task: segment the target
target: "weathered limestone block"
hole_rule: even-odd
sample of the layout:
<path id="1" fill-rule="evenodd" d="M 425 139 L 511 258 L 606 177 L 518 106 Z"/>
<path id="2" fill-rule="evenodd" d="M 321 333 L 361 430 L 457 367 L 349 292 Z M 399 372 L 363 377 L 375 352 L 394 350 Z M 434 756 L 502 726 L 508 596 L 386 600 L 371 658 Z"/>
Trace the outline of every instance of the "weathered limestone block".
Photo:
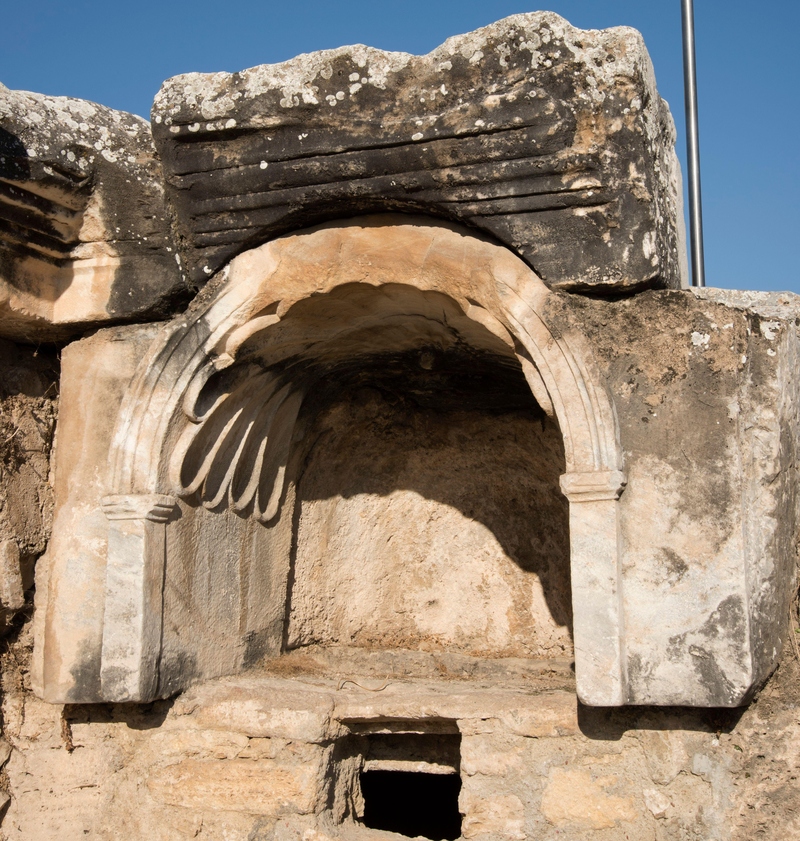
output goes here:
<path id="1" fill-rule="evenodd" d="M 459 805 L 467 816 L 462 825 L 463 838 L 470 839 L 484 837 L 488 838 L 509 839 L 516 841 L 524 841 L 528 836 L 525 830 L 524 805 L 517 796 L 510 794 L 490 796 L 480 793 L 473 796 L 467 791 L 460 796 Z"/>
<path id="2" fill-rule="evenodd" d="M 175 207 L 187 273 L 196 284 L 215 273 L 235 254 L 279 234 L 332 218 L 386 210 L 421 212 L 462 222 L 494 236 L 524 258 L 549 285 L 566 289 L 617 289 L 650 285 L 676 287 L 684 283 L 680 178 L 673 146 L 676 135 L 668 109 L 656 90 L 652 67 L 640 35 L 630 28 L 580 31 L 552 12 L 516 15 L 477 31 L 452 38 L 424 57 L 357 46 L 324 51 L 235 73 L 187 74 L 167 81 L 155 99 L 152 130 L 164 164 L 170 198 Z"/>
<path id="3" fill-rule="evenodd" d="M 162 317 L 187 293 L 173 247 L 159 164 L 155 155 L 148 123 L 139 117 L 81 100 L 8 90 L 0 84 L 0 335 L 28 342 L 74 337 L 93 324 Z"/>
<path id="4" fill-rule="evenodd" d="M 534 738 L 551 738 L 577 734 L 579 730 L 577 699 L 569 692 L 554 692 L 541 695 L 537 698 L 536 707 L 515 709 L 502 717 L 505 727 L 517 735 Z"/>
<path id="5" fill-rule="evenodd" d="M 327 692 L 316 692 L 305 687 L 297 687 L 291 681 L 275 682 L 265 697 L 258 692 L 258 681 L 232 680 L 208 683 L 183 695 L 178 702 L 175 713 L 192 716 L 193 725 L 213 729 L 227 729 L 241 732 L 252 738 L 274 738 L 311 743 L 320 743 L 331 739 L 338 729 L 331 719 L 334 706 L 333 697 Z"/>
<path id="6" fill-rule="evenodd" d="M 638 704 L 743 705 L 773 670 L 787 635 L 785 619 L 793 593 L 799 508 L 797 454 L 800 411 L 798 318 L 800 299 L 793 294 L 753 293 L 709 289 L 680 292 L 648 292 L 615 303 L 552 296 L 547 316 L 565 328 L 579 324 L 591 342 L 614 397 L 629 484 L 621 498 L 621 587 L 629 701 Z"/>
<path id="7" fill-rule="evenodd" d="M 548 776 L 541 803 L 542 814 L 550 823 L 558 827 L 568 826 L 580 830 L 593 830 L 610 829 L 623 822 L 628 823 L 639 817 L 633 797 L 618 794 L 613 791 L 618 787 L 619 777 L 612 775 L 598 776 L 588 769 L 575 769 L 553 768 Z"/>
<path id="8" fill-rule="evenodd" d="M 34 686 L 51 686 L 44 696 L 48 700 L 98 697 L 100 688 L 100 656 L 103 640 L 103 612 L 98 613 L 95 606 L 106 602 L 106 558 L 110 520 L 94 500 L 105 497 L 105 469 L 114 421 L 108 407 L 120 399 L 121 392 L 156 332 L 153 325 L 110 328 L 66 347 L 62 353 L 61 410 L 58 426 L 58 463 L 54 470 L 55 530 L 47 551 L 37 565 L 37 607 L 35 623 L 44 643 L 36 651 L 33 673 Z M 61 632 L 56 642 L 47 630 L 55 622 Z M 65 563 L 52 563 L 55 557 Z"/>
<path id="9" fill-rule="evenodd" d="M 165 804 L 187 808 L 215 811 L 240 811 L 252 814 L 278 815 L 285 812 L 305 814 L 313 811 L 319 798 L 321 767 L 307 762 L 301 765 L 286 765 L 270 760 L 205 760 L 187 759 L 160 769 L 149 778 L 147 785 L 152 795 Z"/>

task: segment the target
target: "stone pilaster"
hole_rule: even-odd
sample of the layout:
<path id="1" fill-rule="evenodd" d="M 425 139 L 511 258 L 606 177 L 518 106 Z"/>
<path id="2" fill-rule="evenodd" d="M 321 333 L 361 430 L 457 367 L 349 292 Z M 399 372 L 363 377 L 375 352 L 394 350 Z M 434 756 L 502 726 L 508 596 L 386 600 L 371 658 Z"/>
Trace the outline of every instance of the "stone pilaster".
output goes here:
<path id="1" fill-rule="evenodd" d="M 103 500 L 103 510 L 109 520 L 108 557 L 102 651 L 101 682 L 103 697 L 112 701 L 148 701 L 155 697 L 158 680 L 158 662 L 161 646 L 163 586 L 166 545 L 166 524 L 176 508 L 176 501 L 170 496 L 158 494 L 111 495 Z"/>
<path id="2" fill-rule="evenodd" d="M 582 702 L 594 706 L 619 706 L 626 702 L 624 634 L 621 594 L 620 555 L 618 533 L 618 499 L 625 486 L 624 473 L 611 471 L 565 473 L 561 478 L 561 489 L 570 502 L 570 541 L 574 644 L 578 695 Z"/>

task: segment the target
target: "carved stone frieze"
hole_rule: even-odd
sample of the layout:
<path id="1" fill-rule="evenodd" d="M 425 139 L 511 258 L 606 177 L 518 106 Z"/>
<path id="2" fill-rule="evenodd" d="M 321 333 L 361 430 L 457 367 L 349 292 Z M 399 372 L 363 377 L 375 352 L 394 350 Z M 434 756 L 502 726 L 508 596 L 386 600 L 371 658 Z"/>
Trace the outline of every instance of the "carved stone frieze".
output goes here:
<path id="1" fill-rule="evenodd" d="M 652 67 L 640 34 L 626 27 L 592 32 L 578 30 L 553 13 L 540 12 L 513 16 L 477 31 L 450 39 L 425 57 L 355 46 L 303 55 L 281 64 L 255 67 L 237 73 L 189 74 L 167 80 L 156 98 L 152 114 L 155 140 L 163 161 L 169 197 L 176 210 L 185 264 L 193 282 L 201 284 L 236 254 L 280 234 L 329 219 L 385 211 L 425 213 L 465 224 L 491 235 L 522 257 L 550 286 L 567 289 L 679 286 L 684 282 L 680 185 L 671 115 L 655 87 Z"/>

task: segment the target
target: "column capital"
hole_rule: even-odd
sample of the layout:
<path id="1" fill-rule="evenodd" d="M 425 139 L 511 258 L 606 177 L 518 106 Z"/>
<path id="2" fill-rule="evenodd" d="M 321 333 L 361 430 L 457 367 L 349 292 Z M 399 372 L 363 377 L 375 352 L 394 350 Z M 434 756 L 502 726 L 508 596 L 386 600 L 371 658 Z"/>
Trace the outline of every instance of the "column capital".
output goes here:
<path id="1" fill-rule="evenodd" d="M 110 520 L 142 520 L 146 519 L 155 522 L 162 523 L 168 520 L 177 507 L 177 499 L 173 496 L 162 494 L 122 494 L 120 495 L 110 495 L 103 498 L 101 504 L 106 517 Z"/>
<path id="2" fill-rule="evenodd" d="M 609 471 L 571 472 L 563 474 L 560 479 L 560 485 L 563 492 L 570 502 L 588 502 L 604 500 L 615 500 L 619 498 L 626 485 L 627 481 L 625 474 L 619 470 Z"/>

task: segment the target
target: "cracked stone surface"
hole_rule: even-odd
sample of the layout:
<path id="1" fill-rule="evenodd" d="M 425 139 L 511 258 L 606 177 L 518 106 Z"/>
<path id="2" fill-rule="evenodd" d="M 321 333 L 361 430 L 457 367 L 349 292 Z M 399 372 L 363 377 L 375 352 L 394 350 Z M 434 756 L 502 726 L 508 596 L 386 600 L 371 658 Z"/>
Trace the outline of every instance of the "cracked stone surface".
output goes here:
<path id="1" fill-rule="evenodd" d="M 164 317 L 187 292 L 171 241 L 170 223 L 159 165 L 156 158 L 148 121 L 89 101 L 10 90 L 0 85 L 0 334 L 22 342 L 62 340 L 78 336 L 93 325 Z"/>
<path id="2" fill-rule="evenodd" d="M 453 37 L 425 57 L 386 52 L 360 45 L 302 55 L 281 64 L 259 66 L 236 73 L 186 74 L 166 81 L 156 97 L 152 113 L 154 138 L 163 160 L 170 200 L 175 206 L 187 272 L 199 284 L 241 250 L 289 230 L 333 218 L 386 210 L 428 213 L 470 225 L 514 249 L 551 286 L 567 289 L 607 289 L 682 285 L 682 213 L 674 128 L 668 108 L 657 92 L 650 58 L 639 33 L 629 28 L 583 32 L 551 12 L 516 15 L 469 34 Z"/>

